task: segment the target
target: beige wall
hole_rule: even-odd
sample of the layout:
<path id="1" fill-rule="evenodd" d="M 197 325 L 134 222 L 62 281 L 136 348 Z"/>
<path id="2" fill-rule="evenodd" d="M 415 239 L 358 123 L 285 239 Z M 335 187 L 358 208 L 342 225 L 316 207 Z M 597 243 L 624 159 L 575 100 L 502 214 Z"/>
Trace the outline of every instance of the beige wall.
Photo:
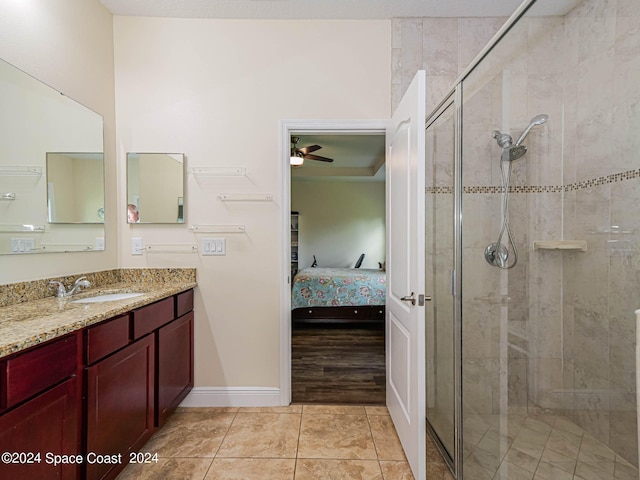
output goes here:
<path id="1" fill-rule="evenodd" d="M 385 182 L 309 180 L 307 181 L 293 181 L 291 187 L 291 209 L 300 212 L 299 223 L 299 250 L 300 268 L 311 266 L 315 254 L 319 266 L 326 267 L 352 268 L 360 255 L 365 252 L 365 258 L 361 268 L 378 268 L 378 262 L 385 262 Z"/>
<path id="2" fill-rule="evenodd" d="M 1 2 L 0 7 L 0 57 L 95 111 L 104 117 L 105 132 L 106 194 L 107 235 L 105 251 L 89 253 L 1 256 L 0 283 L 8 283 L 52 276 L 107 269 L 117 267 L 115 213 L 114 209 L 116 169 L 114 153 L 115 137 L 113 47 L 112 16 L 97 0 L 31 0 L 16 2 Z"/>
<path id="3" fill-rule="evenodd" d="M 390 116 L 392 91 L 395 101 L 418 69 L 428 66 L 432 91 L 437 79 L 448 87 L 456 75 L 443 69 L 450 60 L 436 53 L 455 44 L 456 72 L 464 67 L 469 46 L 480 48 L 477 38 L 468 35 L 487 31 L 485 23 L 496 24 L 498 20 L 478 20 L 474 30 L 456 20 L 456 29 L 443 38 L 436 28 L 447 19 L 394 22 L 384 21 L 235 21 L 112 17 L 97 1 L 59 0 L 3 5 L 0 17 L 0 57 L 33 74 L 105 116 L 107 250 L 103 253 L 53 255 L 0 259 L 10 267 L 1 271 L 0 283 L 117 267 L 192 266 L 198 268 L 196 335 L 196 385 L 201 386 L 279 386 L 279 327 L 281 274 L 279 253 L 282 246 L 280 212 L 289 210 L 280 197 L 284 166 L 279 157 L 280 119 L 382 119 Z M 247 176 L 231 182 L 206 181 L 188 173 L 186 184 L 186 226 L 126 225 L 126 151 L 185 152 L 187 171 L 194 166 L 246 166 Z M 227 256 L 206 258 L 195 254 L 149 254 L 131 257 L 130 237 L 142 237 L 145 244 L 200 244 L 203 237 L 226 237 Z M 193 225 L 246 224 L 246 234 L 192 234 L 186 227 Z M 219 193 L 272 193 L 273 202 L 220 202 Z M 115 141 L 114 105 L 118 107 L 118 137 Z M 418 63 L 411 61 L 418 49 L 421 55 Z M 114 74 L 118 90 L 117 102 L 114 93 Z"/>
<path id="4" fill-rule="evenodd" d="M 120 264 L 125 267 L 188 266 L 198 268 L 199 293 L 196 300 L 196 385 L 218 387 L 279 387 L 280 378 L 279 352 L 281 284 L 286 272 L 281 272 L 282 233 L 281 212 L 290 210 L 281 197 L 284 159 L 280 158 L 280 119 L 378 119 L 390 116 L 391 21 L 242 21 L 114 17 L 118 126 L 118 162 L 123 167 L 127 151 L 158 152 L 185 152 L 187 172 L 194 167 L 246 167 L 247 177 L 232 179 L 209 179 L 187 174 L 186 225 L 164 226 L 134 224 L 126 227 L 121 238 Z M 130 237 L 142 237 L 145 245 L 164 244 L 199 245 L 203 237 L 226 238 L 227 256 L 174 255 L 152 254 L 131 257 Z M 187 229 L 192 225 L 244 224 L 247 231 L 242 234 L 194 234 Z M 269 193 L 275 198 L 268 202 L 222 202 L 217 198 L 220 193 Z M 119 181 L 119 221 L 125 222 L 125 185 L 123 168 Z"/>

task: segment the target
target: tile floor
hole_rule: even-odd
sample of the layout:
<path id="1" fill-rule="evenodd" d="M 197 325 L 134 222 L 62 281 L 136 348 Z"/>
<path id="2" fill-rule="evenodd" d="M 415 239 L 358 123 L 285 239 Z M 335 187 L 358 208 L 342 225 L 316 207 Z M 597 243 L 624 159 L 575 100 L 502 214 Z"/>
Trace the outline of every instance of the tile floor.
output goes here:
<path id="1" fill-rule="evenodd" d="M 118 480 L 142 479 L 241 480 L 414 480 L 386 408 L 365 406 L 293 405 L 288 407 L 258 408 L 207 408 L 179 409 L 145 446 L 144 451 L 158 454 L 159 462 L 146 465 L 130 465 L 118 476 Z M 551 415 L 510 415 L 506 420 L 496 415 L 478 416 L 465 418 L 465 476 L 473 480 L 639 480 L 638 469 L 567 419 Z M 427 441 L 427 480 L 454 480 L 432 443 Z"/>
<path id="2" fill-rule="evenodd" d="M 386 407 L 353 406 L 292 405 L 287 407 L 261 408 L 201 408 L 179 409 L 143 448 L 144 452 L 157 452 L 159 461 L 148 465 L 130 465 L 118 476 L 118 480 L 140 479 L 247 480 L 414 480 Z"/>
<path id="3" fill-rule="evenodd" d="M 639 480 L 638 469 L 581 428 L 564 417 L 546 414 L 532 415 L 512 413 L 507 418 L 493 415 L 466 417 L 465 422 L 465 461 L 464 466 L 465 476 L 477 480 Z"/>

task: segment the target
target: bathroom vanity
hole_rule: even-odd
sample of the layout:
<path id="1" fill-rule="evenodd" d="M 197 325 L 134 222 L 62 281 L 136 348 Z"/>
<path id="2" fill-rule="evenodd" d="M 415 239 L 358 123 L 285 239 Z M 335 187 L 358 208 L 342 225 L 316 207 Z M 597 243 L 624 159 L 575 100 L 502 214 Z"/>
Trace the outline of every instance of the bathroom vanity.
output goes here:
<path id="1" fill-rule="evenodd" d="M 75 297 L 61 300 L 52 297 L 1 309 L 15 314 L 16 318 L 0 321 L 0 455 L 0 478 L 113 479 L 129 462 L 152 463 L 158 460 L 153 452 L 141 452 L 143 445 L 164 422 L 193 387 L 193 365 L 194 283 L 128 286 L 142 294 L 137 297 L 107 302 L 77 303 Z M 39 331 L 23 335 L 22 343 L 12 337 L 20 334 L 10 323 L 21 324 L 24 329 L 40 327 Z M 34 307 L 37 312 L 31 318 L 25 317 L 25 312 Z"/>

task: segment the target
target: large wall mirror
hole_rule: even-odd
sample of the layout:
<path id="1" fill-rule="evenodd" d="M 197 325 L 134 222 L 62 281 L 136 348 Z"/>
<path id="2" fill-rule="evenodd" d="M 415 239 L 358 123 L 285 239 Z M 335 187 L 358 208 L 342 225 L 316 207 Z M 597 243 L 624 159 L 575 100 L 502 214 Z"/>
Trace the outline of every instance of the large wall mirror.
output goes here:
<path id="1" fill-rule="evenodd" d="M 0 254 L 23 254 L 104 250 L 104 189 L 103 120 L 100 115 L 4 61 L 0 60 L 0 164 Z"/>
<path id="2" fill-rule="evenodd" d="M 127 153 L 127 217 L 129 223 L 184 223 L 184 154 L 178 153 Z"/>

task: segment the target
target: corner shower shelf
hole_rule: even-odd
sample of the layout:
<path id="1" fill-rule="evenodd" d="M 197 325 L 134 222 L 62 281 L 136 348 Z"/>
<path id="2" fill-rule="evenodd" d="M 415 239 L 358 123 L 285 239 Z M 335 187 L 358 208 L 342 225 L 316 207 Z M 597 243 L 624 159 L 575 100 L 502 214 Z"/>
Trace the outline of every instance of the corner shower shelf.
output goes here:
<path id="1" fill-rule="evenodd" d="M 533 241 L 534 250 L 558 250 L 581 251 L 587 251 L 587 242 L 583 240 L 552 240 L 548 241 Z"/>

